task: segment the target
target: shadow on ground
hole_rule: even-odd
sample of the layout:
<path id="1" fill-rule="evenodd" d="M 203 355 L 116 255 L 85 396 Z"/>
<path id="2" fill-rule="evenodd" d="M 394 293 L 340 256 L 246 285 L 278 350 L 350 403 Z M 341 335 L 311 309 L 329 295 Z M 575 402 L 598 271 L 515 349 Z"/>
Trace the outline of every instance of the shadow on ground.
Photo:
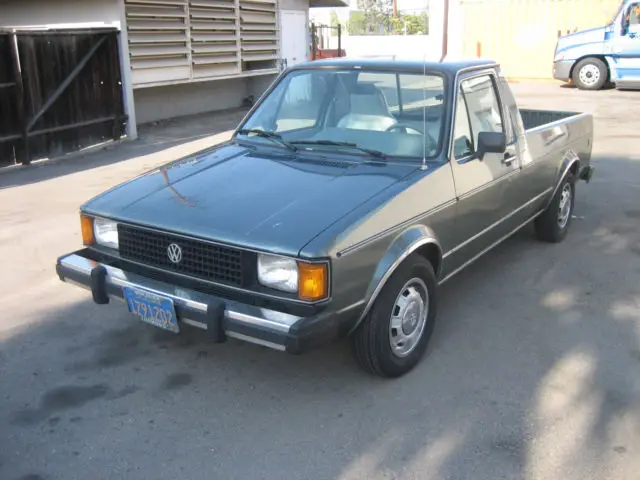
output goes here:
<path id="1" fill-rule="evenodd" d="M 536 242 L 529 226 L 442 287 L 441 313 L 427 358 L 408 377 L 388 382 L 362 374 L 352 361 L 345 341 L 306 355 L 294 357 L 234 341 L 212 346 L 191 330 L 178 337 L 135 322 L 119 303 L 99 308 L 82 295 L 49 311 L 39 311 L 39 322 L 10 332 L 0 344 L 0 477 L 10 480 L 22 478 L 170 478 L 367 478 L 544 479 L 629 478 L 640 470 L 640 243 L 640 162 L 622 158 L 596 157 L 597 174 L 590 185 L 580 182 L 573 228 L 565 242 L 556 246 Z M 74 287 L 60 284 L 55 290 L 61 296 Z"/>
<path id="2" fill-rule="evenodd" d="M 125 141 L 109 145 L 102 149 L 84 154 L 80 152 L 64 157 L 34 163 L 28 166 L 13 167 L 9 169 L 0 169 L 0 189 L 30 184 L 105 166 L 112 165 L 138 157 L 149 155 L 189 142 L 202 139 L 235 128 L 246 113 L 243 108 L 228 111 L 196 115 L 142 125 L 139 129 L 139 138 L 132 141 Z"/>

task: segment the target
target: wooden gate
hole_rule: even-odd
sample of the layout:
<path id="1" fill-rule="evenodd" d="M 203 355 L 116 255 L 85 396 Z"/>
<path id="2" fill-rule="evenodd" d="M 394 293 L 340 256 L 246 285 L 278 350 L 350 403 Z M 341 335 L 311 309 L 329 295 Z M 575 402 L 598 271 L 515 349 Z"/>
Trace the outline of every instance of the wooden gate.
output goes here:
<path id="1" fill-rule="evenodd" d="M 0 167 L 17 163 L 28 164 L 31 160 L 59 156 L 110 140 L 120 139 L 125 133 L 126 128 L 118 47 L 118 32 L 114 29 L 86 30 L 0 31 Z"/>
<path id="2" fill-rule="evenodd" d="M 605 25 L 613 17 L 621 0 L 461 0 L 463 15 L 463 56 L 489 58 L 500 62 L 506 75 L 511 78 L 552 79 L 552 64 L 558 35 Z"/>

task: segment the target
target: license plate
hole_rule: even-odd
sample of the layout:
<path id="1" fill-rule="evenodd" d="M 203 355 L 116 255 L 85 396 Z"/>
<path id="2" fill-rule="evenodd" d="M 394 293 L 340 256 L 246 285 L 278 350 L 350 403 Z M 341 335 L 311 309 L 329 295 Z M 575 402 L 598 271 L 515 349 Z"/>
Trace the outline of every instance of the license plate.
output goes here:
<path id="1" fill-rule="evenodd" d="M 124 297 L 130 312 L 144 322 L 175 333 L 179 333 L 179 327 L 172 299 L 142 290 L 136 290 L 128 287 L 124 287 Z"/>

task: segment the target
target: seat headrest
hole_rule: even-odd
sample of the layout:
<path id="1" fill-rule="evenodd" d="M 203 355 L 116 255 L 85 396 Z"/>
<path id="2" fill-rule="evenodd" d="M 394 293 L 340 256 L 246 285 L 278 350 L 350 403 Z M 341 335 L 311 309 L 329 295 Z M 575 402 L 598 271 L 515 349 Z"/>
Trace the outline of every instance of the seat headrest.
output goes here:
<path id="1" fill-rule="evenodd" d="M 366 83 L 361 83 L 353 87 L 350 93 L 353 95 L 376 95 L 379 93 L 379 89 L 375 85 Z"/>

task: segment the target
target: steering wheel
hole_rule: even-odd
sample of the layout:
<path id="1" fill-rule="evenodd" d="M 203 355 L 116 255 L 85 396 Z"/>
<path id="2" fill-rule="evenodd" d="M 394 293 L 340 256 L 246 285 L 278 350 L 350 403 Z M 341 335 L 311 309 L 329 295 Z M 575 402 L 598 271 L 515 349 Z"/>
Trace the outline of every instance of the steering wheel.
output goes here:
<path id="1" fill-rule="evenodd" d="M 408 133 L 408 129 L 414 131 L 421 135 L 424 135 L 429 143 L 433 145 L 437 145 L 437 142 L 429 132 L 424 132 L 410 125 L 402 123 L 395 123 L 387 128 L 385 131 L 390 132 L 396 130 L 400 130 L 404 133 Z"/>

